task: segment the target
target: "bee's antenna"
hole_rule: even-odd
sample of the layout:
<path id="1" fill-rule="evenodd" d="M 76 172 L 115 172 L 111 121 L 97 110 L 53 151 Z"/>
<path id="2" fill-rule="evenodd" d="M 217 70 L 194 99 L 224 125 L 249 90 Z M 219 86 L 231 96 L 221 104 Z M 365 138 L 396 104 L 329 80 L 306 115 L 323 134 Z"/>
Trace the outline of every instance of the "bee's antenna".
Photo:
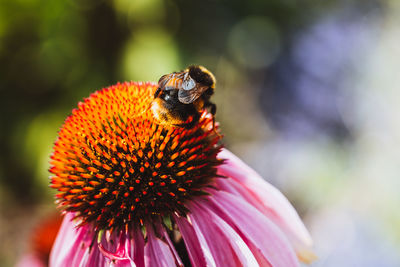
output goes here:
<path id="1" fill-rule="evenodd" d="M 162 91 L 160 87 L 159 86 L 154 94 L 154 99 L 158 97 L 161 93 L 161 91 Z"/>

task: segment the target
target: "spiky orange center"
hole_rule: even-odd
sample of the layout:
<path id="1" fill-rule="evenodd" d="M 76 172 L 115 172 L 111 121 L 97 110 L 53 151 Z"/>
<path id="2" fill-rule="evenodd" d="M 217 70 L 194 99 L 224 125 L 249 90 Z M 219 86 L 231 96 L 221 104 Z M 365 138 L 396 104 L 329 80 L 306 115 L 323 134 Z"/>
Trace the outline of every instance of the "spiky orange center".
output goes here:
<path id="1" fill-rule="evenodd" d="M 59 192 L 56 196 L 60 205 L 68 211 L 76 212 L 76 216 L 84 223 L 93 222 L 97 230 L 119 228 L 131 225 L 141 224 L 145 221 L 163 217 L 175 212 L 182 214 L 186 214 L 185 202 L 196 196 L 203 194 L 203 190 L 216 175 L 216 166 L 221 163 L 216 157 L 220 148 L 217 143 L 220 138 L 212 127 L 213 119 L 205 110 L 197 126 L 189 130 L 183 128 L 159 124 L 154 118 L 150 108 L 157 85 L 150 83 L 123 83 L 101 90 L 93 94 L 77 107 L 66 120 L 55 143 L 50 170 L 54 175 L 51 179 L 51 187 L 56 188 Z"/>

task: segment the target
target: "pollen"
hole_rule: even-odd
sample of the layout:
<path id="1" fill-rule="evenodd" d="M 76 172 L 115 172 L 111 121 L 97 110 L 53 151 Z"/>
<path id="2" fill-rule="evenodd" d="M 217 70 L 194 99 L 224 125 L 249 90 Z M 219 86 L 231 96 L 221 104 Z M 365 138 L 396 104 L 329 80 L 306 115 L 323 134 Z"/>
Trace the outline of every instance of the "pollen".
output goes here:
<path id="1" fill-rule="evenodd" d="M 134 227 L 175 214 L 184 215 L 189 211 L 186 206 L 191 199 L 205 195 L 203 189 L 211 186 L 213 180 L 217 175 L 216 167 L 223 162 L 216 157 L 221 148 L 219 141 L 221 136 L 218 132 L 218 126 L 213 127 L 213 116 L 204 110 L 199 121 L 191 130 L 171 125 L 159 124 L 150 108 L 157 85 L 152 83 L 136 83 L 132 82 L 112 86 L 96 92 L 79 104 L 65 121 L 56 140 L 51 158 L 50 172 L 54 174 L 51 178 L 51 187 L 58 191 L 55 196 L 61 209 L 75 213 L 76 218 L 81 220 L 82 224 L 93 224 L 96 230 L 121 230 L 127 227 Z"/>

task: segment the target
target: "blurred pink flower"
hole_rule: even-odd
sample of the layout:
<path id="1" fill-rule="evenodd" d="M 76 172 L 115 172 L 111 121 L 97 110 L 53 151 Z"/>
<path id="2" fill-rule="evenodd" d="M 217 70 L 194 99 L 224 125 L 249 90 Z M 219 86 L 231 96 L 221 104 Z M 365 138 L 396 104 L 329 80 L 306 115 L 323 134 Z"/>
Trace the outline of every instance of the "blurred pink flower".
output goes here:
<path id="1" fill-rule="evenodd" d="M 23 255 L 16 265 L 16 267 L 44 267 L 48 266 L 46 262 L 44 262 L 35 254 L 26 254 L 24 255 Z"/>
<path id="2" fill-rule="evenodd" d="M 150 110 L 146 109 L 151 101 L 156 85 L 131 83 L 116 86 L 95 93 L 75 110 L 72 116 L 67 119 L 59 135 L 52 158 L 52 187 L 58 189 L 58 202 L 65 210 L 66 214 L 50 256 L 50 266 L 182 266 L 189 261 L 194 266 L 280 266 L 284 267 L 299 266 L 299 259 L 307 262 L 314 257 L 310 249 L 312 241 L 297 213 L 284 196 L 229 151 L 221 148 L 217 143 L 221 136 L 213 128 L 213 119 L 205 111 L 196 127 L 190 130 L 168 126 L 160 126 L 154 121 Z M 128 114 L 140 114 L 133 117 Z"/>
<path id="3" fill-rule="evenodd" d="M 49 262 L 49 256 L 53 245 L 62 222 L 63 218 L 58 212 L 54 212 L 42 218 L 32 232 L 31 237 L 29 240 L 28 249 L 19 259 L 16 265 L 18 267 L 43 267 L 48 266 Z"/>

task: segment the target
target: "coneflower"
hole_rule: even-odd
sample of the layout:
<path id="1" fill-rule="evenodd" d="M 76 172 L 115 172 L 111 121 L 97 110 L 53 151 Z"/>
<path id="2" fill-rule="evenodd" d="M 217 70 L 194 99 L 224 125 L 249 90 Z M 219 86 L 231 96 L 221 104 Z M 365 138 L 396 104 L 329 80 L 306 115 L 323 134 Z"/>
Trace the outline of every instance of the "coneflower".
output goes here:
<path id="1" fill-rule="evenodd" d="M 221 136 L 213 122 L 213 117 L 207 111 L 203 112 L 198 123 L 190 129 L 161 124 L 155 119 L 150 108 L 157 85 L 152 83 L 131 83 L 116 85 L 96 92 L 79 105 L 66 120 L 59 133 L 51 160 L 51 187 L 58 190 L 56 200 L 66 214 L 50 256 L 50 266 L 186 266 L 299 266 L 298 257 L 306 261 L 310 255 L 311 238 L 292 206 L 280 192 L 267 183 L 242 162 L 219 144 Z"/>

